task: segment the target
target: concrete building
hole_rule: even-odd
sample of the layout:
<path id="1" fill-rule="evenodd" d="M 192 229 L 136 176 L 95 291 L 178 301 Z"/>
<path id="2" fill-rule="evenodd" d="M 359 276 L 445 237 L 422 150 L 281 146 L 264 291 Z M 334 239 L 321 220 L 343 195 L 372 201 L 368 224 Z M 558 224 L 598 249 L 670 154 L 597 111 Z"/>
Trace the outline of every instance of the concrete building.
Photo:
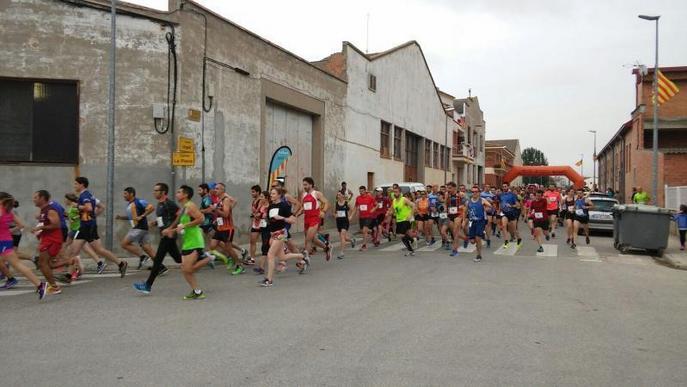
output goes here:
<path id="1" fill-rule="evenodd" d="M 294 193 L 303 176 L 313 175 L 318 185 L 330 196 L 343 178 L 346 147 L 344 125 L 346 81 L 323 70 L 296 55 L 252 33 L 193 2 L 170 1 L 169 13 L 121 3 L 118 10 L 115 188 L 114 206 L 117 214 L 124 211 L 121 192 L 128 184 L 138 189 L 140 196 L 151 200 L 152 184 L 159 182 L 196 185 L 203 181 L 226 181 L 229 193 L 240 200 L 234 216 L 240 234 L 249 228 L 249 187 L 255 184 L 266 185 L 267 167 L 273 150 L 287 142 L 295 151 L 287 171 L 289 187 Z M 83 175 L 90 178 L 92 190 L 98 198 L 105 200 L 109 44 L 110 34 L 109 1 L 94 0 L 32 1 L 9 0 L 0 6 L 0 135 L 0 173 L 7 186 L 2 189 L 18 195 L 21 217 L 32 220 L 31 192 L 47 188 L 59 199 L 72 190 L 73 177 Z M 171 153 L 177 148 L 178 135 L 193 139 L 196 160 L 193 166 L 172 168 Z M 128 226 L 122 221 L 115 231 L 115 239 L 122 238 Z M 174 115 L 169 119 L 157 109 L 159 119 L 153 119 L 156 104 Z M 176 105 L 168 101 L 168 87 L 176 92 Z"/>
<path id="2" fill-rule="evenodd" d="M 480 107 L 478 97 L 470 96 L 466 98 L 455 99 L 453 104 L 455 109 L 455 115 L 459 126 L 464 130 L 458 131 L 454 134 L 452 156 L 453 168 L 456 172 L 456 180 L 462 184 L 470 185 L 475 184 L 484 185 L 485 173 L 485 141 L 486 123 L 483 116 L 483 112 Z"/>
<path id="3" fill-rule="evenodd" d="M 500 185 L 502 181 L 501 177 L 513 166 L 522 166 L 522 157 L 520 145 L 518 139 L 506 139 L 504 140 L 486 140 L 486 150 L 485 179 L 488 184 L 493 184 L 492 181 L 498 181 Z M 522 185 L 522 177 L 518 177 L 511 182 L 512 186 Z"/>
<path id="4" fill-rule="evenodd" d="M 404 181 L 427 183 L 442 183 L 452 177 L 449 167 L 450 147 L 446 137 L 457 130 L 457 125 L 443 108 L 440 97 L 420 45 L 414 40 L 383 52 L 366 54 L 349 42 L 343 42 L 342 51 L 333 54 L 315 64 L 348 82 L 345 109 L 345 135 L 341 140 L 345 157 L 341 160 L 344 164 L 354 166 L 345 170 L 345 178 L 351 187 L 359 185 L 375 186 L 380 184 Z"/>
<path id="5" fill-rule="evenodd" d="M 654 69 L 649 69 L 646 75 L 635 69 L 636 102 L 630 120 L 622 124 L 610 140 L 598 153 L 599 187 L 602 191 L 611 188 L 617 192 L 620 200 L 629 202 L 633 187 L 641 186 L 645 191 L 651 194 L 652 186 L 652 171 L 653 107 L 651 102 L 653 75 Z M 687 120 L 687 66 L 660 68 L 661 72 L 676 84 L 681 91 L 659 107 L 658 144 L 658 205 L 664 205 L 664 185 L 673 186 L 687 186 Z"/>

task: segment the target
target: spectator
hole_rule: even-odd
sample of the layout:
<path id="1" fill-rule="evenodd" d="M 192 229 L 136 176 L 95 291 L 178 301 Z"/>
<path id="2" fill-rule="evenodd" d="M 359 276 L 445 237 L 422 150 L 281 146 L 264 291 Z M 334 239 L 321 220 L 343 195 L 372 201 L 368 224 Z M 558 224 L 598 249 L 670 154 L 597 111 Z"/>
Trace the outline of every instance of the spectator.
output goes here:
<path id="1" fill-rule="evenodd" d="M 637 204 L 648 204 L 651 198 L 648 194 L 649 193 L 644 192 L 642 187 L 640 186 L 641 187 L 637 187 L 637 191 L 633 194 L 633 202 Z"/>
<path id="2" fill-rule="evenodd" d="M 681 244 L 680 250 L 685 250 L 685 242 L 687 231 L 687 205 L 682 204 L 684 205 L 680 205 L 680 211 L 672 217 L 676 223 L 678 230 L 680 241 L 680 246 Z"/>

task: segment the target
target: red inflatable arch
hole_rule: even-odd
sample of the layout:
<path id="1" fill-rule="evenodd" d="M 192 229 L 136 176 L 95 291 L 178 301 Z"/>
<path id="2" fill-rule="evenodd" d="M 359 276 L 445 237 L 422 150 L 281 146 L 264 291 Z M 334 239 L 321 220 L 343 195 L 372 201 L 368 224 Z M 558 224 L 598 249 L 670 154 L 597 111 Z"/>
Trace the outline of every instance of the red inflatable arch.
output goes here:
<path id="1" fill-rule="evenodd" d="M 584 182 L 584 178 L 571 167 L 569 166 L 513 166 L 503 177 L 503 181 L 509 183 L 519 176 L 566 176 L 573 183 L 575 188 L 583 188 L 585 184 Z"/>

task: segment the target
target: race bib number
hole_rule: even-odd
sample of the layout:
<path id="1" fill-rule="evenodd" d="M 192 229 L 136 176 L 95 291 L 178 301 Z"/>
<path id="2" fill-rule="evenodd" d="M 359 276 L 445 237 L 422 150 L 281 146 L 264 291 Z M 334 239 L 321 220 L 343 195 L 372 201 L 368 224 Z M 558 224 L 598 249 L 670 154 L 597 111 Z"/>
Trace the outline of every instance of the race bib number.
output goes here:
<path id="1" fill-rule="evenodd" d="M 269 218 L 273 218 L 277 216 L 279 212 L 279 210 L 278 208 L 274 208 L 269 210 L 269 215 L 268 213 Z"/>
<path id="2" fill-rule="evenodd" d="M 500 211 L 498 215 L 500 216 L 504 216 L 504 214 L 501 210 L 501 213 Z"/>
<path id="3" fill-rule="evenodd" d="M 547 199 L 549 203 L 552 203 L 556 201 L 556 198 L 554 197 L 548 197 Z"/>
<path id="4" fill-rule="evenodd" d="M 573 212 L 575 210 L 574 206 L 569 206 L 567 207 L 569 212 Z"/>
<path id="5" fill-rule="evenodd" d="M 431 217 L 435 218 L 439 216 L 440 215 L 436 212 L 432 212 L 431 215 Z"/>
<path id="6" fill-rule="evenodd" d="M 576 209 L 575 211 L 576 215 L 580 216 L 584 216 L 585 214 L 583 209 Z"/>
<path id="7" fill-rule="evenodd" d="M 336 214 L 337 218 L 345 218 L 346 216 L 346 211 L 342 210 L 338 210 Z"/>
<path id="8" fill-rule="evenodd" d="M 381 202 L 377 204 L 377 208 L 380 209 L 384 208 L 383 207 L 383 203 Z"/>
<path id="9" fill-rule="evenodd" d="M 264 219 L 262 219 L 259 223 L 259 228 L 263 228 L 267 227 L 267 221 Z"/>
<path id="10" fill-rule="evenodd" d="M 157 216 L 156 221 L 158 227 L 163 227 L 164 225 L 163 219 L 162 217 L 158 217 Z"/>
<path id="11" fill-rule="evenodd" d="M 368 206 L 366 205 L 360 205 L 359 209 L 360 209 L 361 212 L 367 212 L 368 210 Z"/>
<path id="12" fill-rule="evenodd" d="M 312 210 L 312 202 L 305 202 L 303 208 L 307 211 Z"/>
<path id="13" fill-rule="evenodd" d="M 40 223 L 37 223 L 36 227 L 40 227 L 44 226 L 44 223 L 42 222 L 38 222 Z M 37 235 L 41 234 L 43 230 L 39 230 L 35 232 L 35 235 Z"/>
<path id="14" fill-rule="evenodd" d="M 447 214 L 445 213 L 441 213 L 440 215 L 439 213 L 439 218 L 442 219 L 447 219 Z"/>
<path id="15" fill-rule="evenodd" d="M 453 214 L 457 214 L 458 212 L 458 207 L 449 207 L 449 213 L 453 215 Z"/>
<path id="16" fill-rule="evenodd" d="M 535 219 L 543 219 L 543 213 L 541 212 L 535 212 L 534 215 Z"/>
<path id="17" fill-rule="evenodd" d="M 223 226 L 224 224 L 223 217 L 222 219 L 221 217 L 216 219 L 216 222 L 218 226 Z"/>

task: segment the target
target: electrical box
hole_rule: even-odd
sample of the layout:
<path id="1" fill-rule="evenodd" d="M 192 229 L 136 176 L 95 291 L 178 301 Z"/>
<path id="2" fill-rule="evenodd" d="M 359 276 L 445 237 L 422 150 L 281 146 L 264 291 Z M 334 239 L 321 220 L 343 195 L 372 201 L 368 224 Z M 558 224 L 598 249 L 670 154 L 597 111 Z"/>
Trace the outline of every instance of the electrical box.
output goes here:
<path id="1" fill-rule="evenodd" d="M 166 108 L 165 104 L 160 103 L 156 103 L 154 104 L 153 105 L 153 118 L 156 119 L 162 119 L 166 118 Z"/>

